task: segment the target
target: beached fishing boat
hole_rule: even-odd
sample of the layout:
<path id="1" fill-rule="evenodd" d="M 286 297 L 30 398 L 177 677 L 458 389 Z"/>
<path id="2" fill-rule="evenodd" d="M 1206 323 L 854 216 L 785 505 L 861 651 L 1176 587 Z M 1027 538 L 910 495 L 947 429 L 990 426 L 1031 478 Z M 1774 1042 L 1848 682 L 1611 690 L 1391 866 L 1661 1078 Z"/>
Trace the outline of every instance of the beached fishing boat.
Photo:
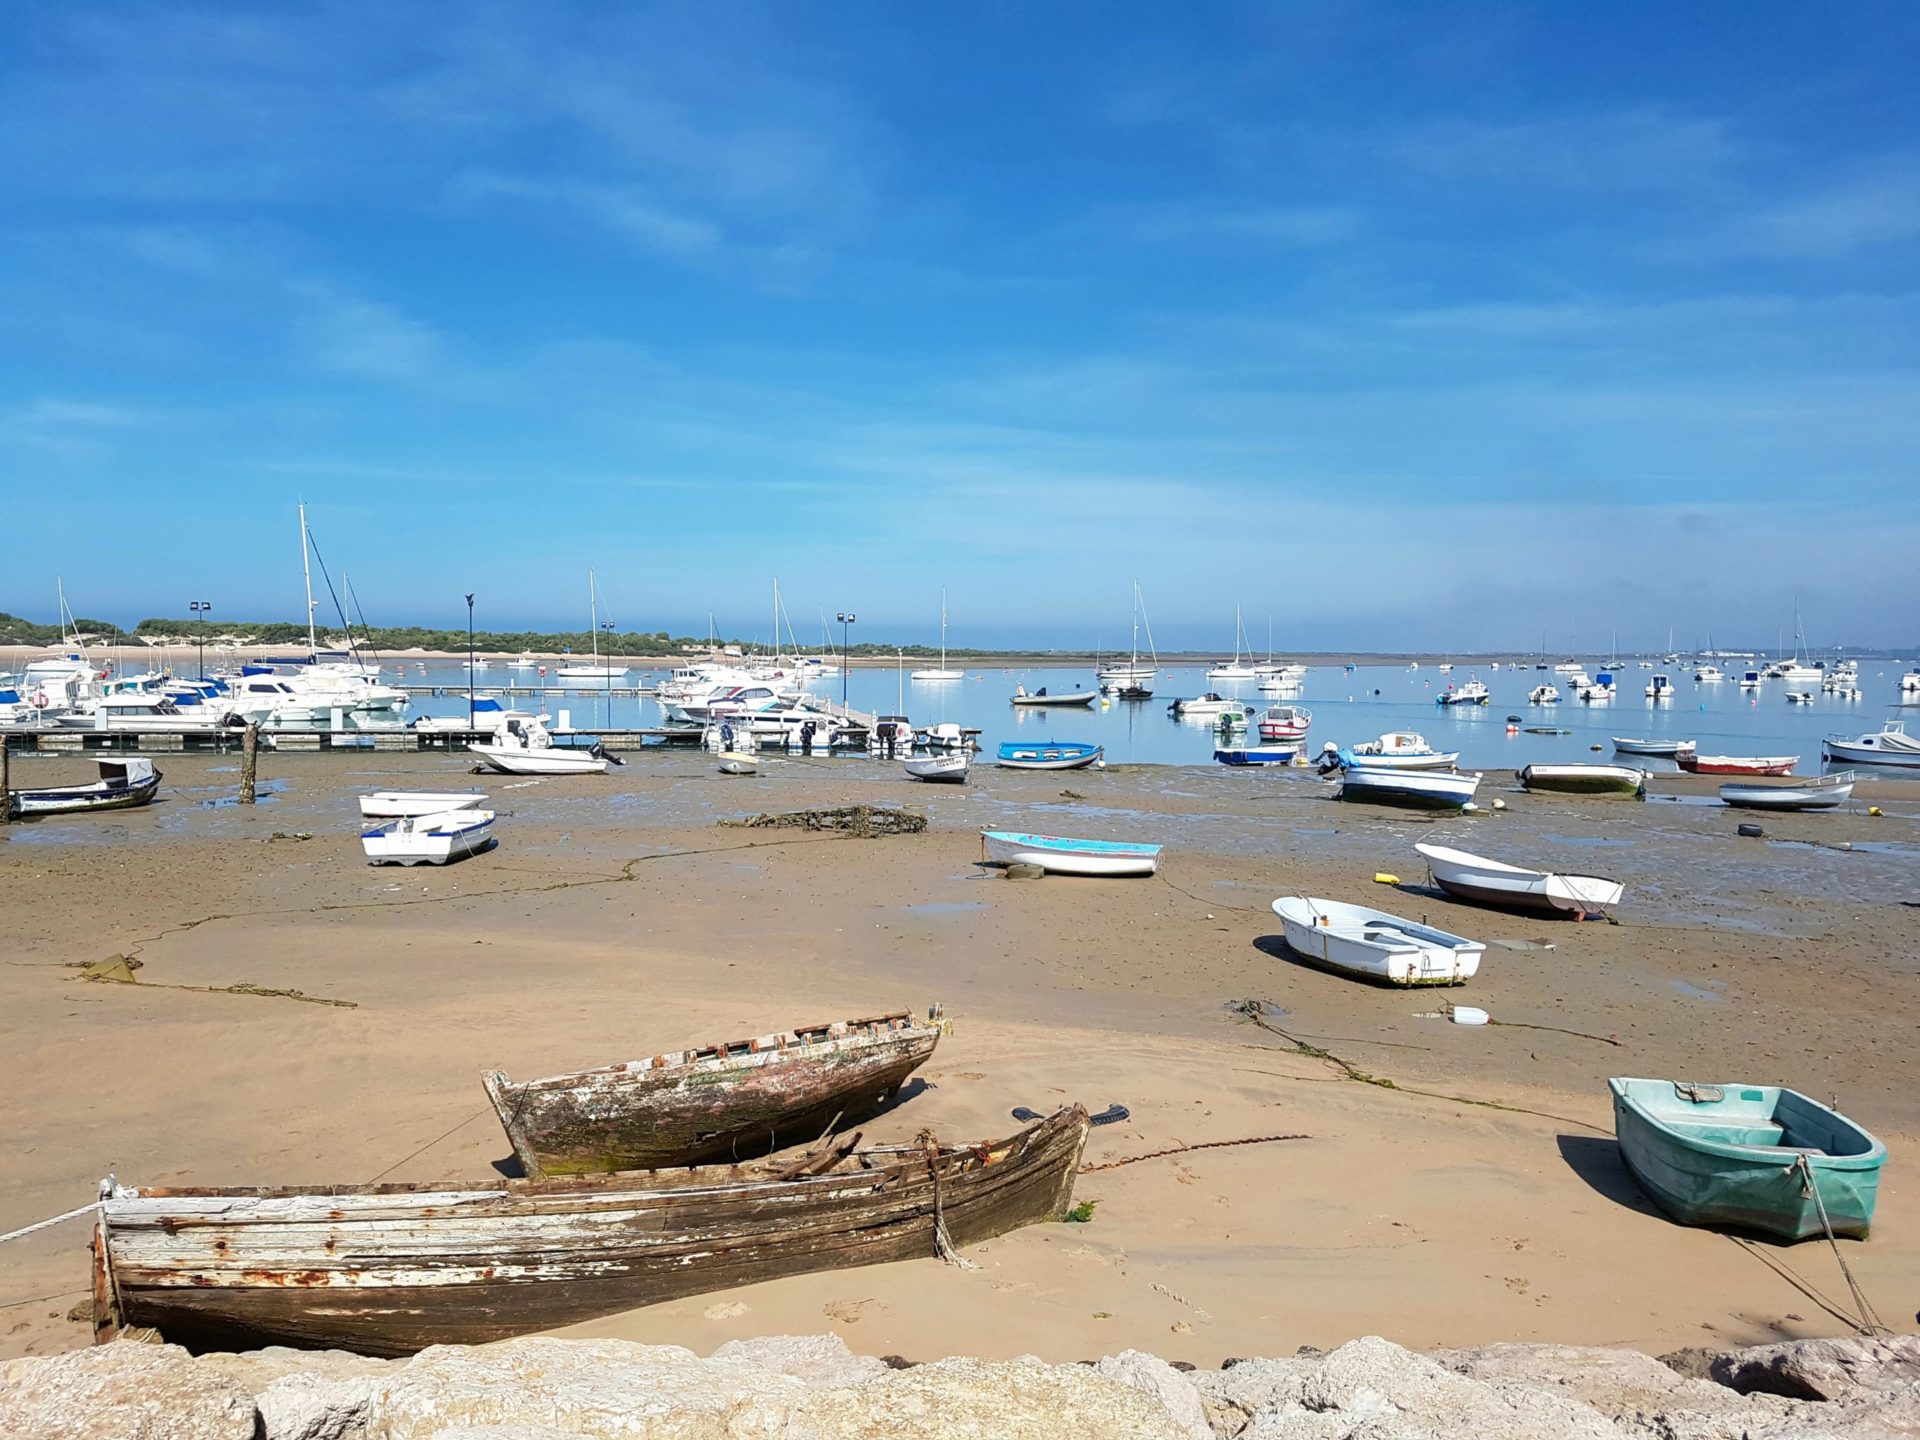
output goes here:
<path id="1" fill-rule="evenodd" d="M 1103 762 L 1103 746 L 1073 742 L 1033 742 L 1011 741 L 1000 743 L 997 753 L 997 765 L 1006 768 L 1046 770 L 1064 770 L 1088 767 Z"/>
<path id="2" fill-rule="evenodd" d="M 1450 896 L 1497 907 L 1569 915 L 1578 918 L 1602 914 L 1620 902 L 1625 889 L 1619 882 L 1601 877 L 1562 874 L 1523 868 L 1442 846 L 1420 843 L 1414 848 L 1426 860 L 1432 881 Z"/>
<path id="3" fill-rule="evenodd" d="M 1349 768 L 1392 769 L 1450 769 L 1458 762 L 1459 752 L 1436 751 L 1420 734 L 1413 732 L 1389 732 L 1374 740 L 1343 748 L 1328 742 L 1324 751 L 1338 756 L 1340 763 Z"/>
<path id="4" fill-rule="evenodd" d="M 521 1083 L 496 1070 L 483 1075 L 484 1086 L 526 1175 L 534 1178 L 676 1167 L 756 1158 L 788 1145 L 816 1142 L 829 1128 L 844 1133 L 887 1101 L 936 1048 L 940 1028 L 901 1012 L 806 1027 Z"/>
<path id="5" fill-rule="evenodd" d="M 1368 907 L 1312 897 L 1290 896 L 1273 900 L 1272 909 L 1281 918 L 1288 946 L 1309 961 L 1346 974 L 1402 986 L 1460 984 L 1475 974 L 1486 945 Z"/>
<path id="6" fill-rule="evenodd" d="M 368 819 L 392 819 L 438 814 L 448 811 L 476 808 L 488 800 L 488 795 L 477 791 L 444 792 L 380 791 L 358 797 L 361 816 Z"/>
<path id="7" fill-rule="evenodd" d="M 924 756 L 912 756 L 902 760 L 904 771 L 911 778 L 927 782 L 963 784 L 967 780 L 971 757 L 970 752 L 962 747 Z"/>
<path id="8" fill-rule="evenodd" d="M 1830 735 L 1823 743 L 1823 758 L 1851 763 L 1864 763 L 1882 766 L 1920 767 L 1920 738 L 1907 734 L 1903 720 L 1887 720 L 1881 731 L 1851 738 Z"/>
<path id="9" fill-rule="evenodd" d="M 1861 1126 L 1805 1095 L 1784 1087 L 1617 1077 L 1610 1079 L 1618 1144 L 1627 1167 L 1651 1199 L 1679 1223 L 1759 1232 L 1795 1241 L 1832 1234 L 1866 1239 L 1871 1226 L 1886 1147 Z"/>
<path id="10" fill-rule="evenodd" d="M 491 829 L 495 816 L 490 809 L 464 808 L 415 816 L 395 818 L 361 833 L 363 849 L 369 864 L 440 865 L 478 853 L 493 844 Z"/>
<path id="11" fill-rule="evenodd" d="M 1695 743 L 1690 740 L 1674 740 L 1647 738 L 1612 737 L 1613 750 L 1617 753 L 1653 757 L 1673 758 L 1684 748 L 1691 748 Z"/>
<path id="12" fill-rule="evenodd" d="M 1294 705 L 1272 705 L 1261 713 L 1257 726 L 1259 737 L 1265 742 L 1303 741 L 1311 725 L 1312 715 L 1305 707 Z"/>
<path id="13" fill-rule="evenodd" d="M 1413 771 L 1360 767 L 1343 771 L 1339 796 L 1341 800 L 1391 804 L 1415 808 L 1442 809 L 1464 809 L 1471 805 L 1482 776 L 1476 773 Z"/>
<path id="14" fill-rule="evenodd" d="M 989 830 L 981 831 L 983 858 L 987 863 L 1003 865 L 1022 864 L 1037 865 L 1051 874 L 1091 877 L 1141 877 L 1156 874 L 1162 845 L 1081 839 Z"/>
<path id="15" fill-rule="evenodd" d="M 1727 783 L 1718 788 L 1723 803 L 1739 808 L 1796 811 L 1836 808 L 1850 799 L 1857 777 L 1852 771 L 1815 778 L 1791 780 L 1781 785 L 1747 781 Z"/>
<path id="16" fill-rule="evenodd" d="M 1630 766 L 1573 763 L 1569 764 L 1529 764 L 1517 773 L 1523 787 L 1530 791 L 1545 791 L 1576 794 L 1634 796 L 1644 795 L 1647 772 Z"/>
<path id="17" fill-rule="evenodd" d="M 1021 684 L 1009 701 L 1015 707 L 1091 707 L 1098 698 L 1098 690 L 1050 694 L 1045 686 L 1030 695 Z"/>
<path id="18" fill-rule="evenodd" d="M 475 1344 L 584 1321 L 642 1306 L 791 1275 L 929 1256 L 1066 1214 L 1088 1130 L 1088 1112 L 1073 1104 L 997 1143 L 950 1146 L 936 1142 L 857 1148 L 857 1138 L 808 1153 L 787 1152 L 749 1165 L 541 1180 L 255 1189 L 136 1187 L 103 1180 L 95 1232 L 94 1336 L 105 1341 L 127 1326 L 155 1326 L 165 1339 L 199 1349 L 248 1349 L 277 1344 L 394 1356 L 435 1344 Z"/>
<path id="19" fill-rule="evenodd" d="M 1269 743 L 1257 746 L 1219 747 L 1214 750 L 1213 757 L 1216 762 L 1232 766 L 1292 765 L 1302 751 L 1298 741 Z"/>
<path id="20" fill-rule="evenodd" d="M 1799 757 L 1793 756 L 1751 757 L 1745 756 L 1700 756 L 1694 747 L 1689 744 L 1681 747 L 1674 757 L 1681 769 L 1694 773 L 1740 775 L 1787 775 L 1791 773 Z"/>
<path id="21" fill-rule="evenodd" d="M 545 726 L 536 721 L 527 723 L 513 722 L 500 731 L 492 743 L 474 743 L 468 752 L 498 772 L 521 775 L 556 775 L 604 773 L 610 764 L 598 745 L 577 748 L 555 746 Z"/>
<path id="22" fill-rule="evenodd" d="M 163 775 L 147 757 L 130 757 L 123 759 L 97 761 L 100 781 L 87 784 L 11 789 L 10 812 L 14 818 L 33 818 L 86 811 L 112 810 L 143 806 L 153 801 Z"/>

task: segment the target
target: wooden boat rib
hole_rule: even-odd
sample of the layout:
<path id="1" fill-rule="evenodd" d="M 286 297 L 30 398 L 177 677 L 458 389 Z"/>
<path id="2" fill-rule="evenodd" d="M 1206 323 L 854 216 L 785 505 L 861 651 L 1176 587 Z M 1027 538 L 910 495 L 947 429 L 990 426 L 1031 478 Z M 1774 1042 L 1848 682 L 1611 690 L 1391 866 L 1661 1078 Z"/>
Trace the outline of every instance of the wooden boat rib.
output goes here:
<path id="1" fill-rule="evenodd" d="M 1560 874 L 1527 869 L 1441 846 L 1419 843 L 1414 848 L 1426 860 L 1433 882 L 1450 896 L 1499 907 L 1555 914 L 1571 914 L 1578 918 L 1601 914 L 1620 902 L 1625 889 L 1620 882 L 1601 877 Z"/>
<path id="2" fill-rule="evenodd" d="M 785 1145 L 817 1141 L 828 1128 L 846 1129 L 888 1099 L 936 1047 L 940 1030 L 901 1012 L 819 1025 L 519 1083 L 495 1070 L 482 1079 L 516 1156 L 528 1176 L 575 1175 L 683 1166 L 756 1157 Z"/>
<path id="3" fill-rule="evenodd" d="M 1861 1126 L 1803 1094 L 1781 1087 L 1731 1083 L 1707 1084 L 1618 1077 L 1609 1080 L 1621 1157 L 1647 1194 L 1669 1215 L 1683 1224 L 1726 1227 L 1775 1235 L 1793 1241 L 1823 1236 L 1829 1223 L 1835 1235 L 1865 1238 L 1870 1230 L 1886 1147 Z"/>
<path id="4" fill-rule="evenodd" d="M 140 807 L 153 801 L 163 776 L 146 757 L 132 757 L 122 760 L 97 761 L 101 780 L 90 784 L 12 789 L 10 796 L 11 814 L 18 819 L 58 814 Z"/>
<path id="5" fill-rule="evenodd" d="M 715 1290 L 801 1273 L 932 1256 L 940 1220 L 953 1247 L 970 1245 L 1030 1223 L 1064 1216 L 1090 1124 L 1085 1109 L 1074 1104 L 998 1143 L 969 1146 L 912 1145 L 778 1157 L 749 1166 L 467 1186 L 389 1185 L 234 1190 L 130 1187 L 104 1180 L 95 1234 L 94 1334 L 108 1340 L 124 1326 L 154 1326 L 170 1341 L 196 1348 L 255 1348 L 269 1343 L 401 1355 L 435 1343 L 477 1344 Z"/>

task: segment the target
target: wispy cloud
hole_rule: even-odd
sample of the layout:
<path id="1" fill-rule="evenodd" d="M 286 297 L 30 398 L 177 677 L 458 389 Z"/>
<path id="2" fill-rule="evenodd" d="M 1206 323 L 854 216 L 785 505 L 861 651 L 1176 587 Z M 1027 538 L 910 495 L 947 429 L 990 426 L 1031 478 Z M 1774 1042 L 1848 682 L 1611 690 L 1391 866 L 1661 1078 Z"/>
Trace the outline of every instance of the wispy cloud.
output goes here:
<path id="1" fill-rule="evenodd" d="M 1729 239 L 1757 254 L 1786 259 L 1829 259 L 1920 237 L 1920 163 L 1905 162 L 1868 176 L 1820 187 L 1802 195 L 1764 208 L 1732 225 Z"/>

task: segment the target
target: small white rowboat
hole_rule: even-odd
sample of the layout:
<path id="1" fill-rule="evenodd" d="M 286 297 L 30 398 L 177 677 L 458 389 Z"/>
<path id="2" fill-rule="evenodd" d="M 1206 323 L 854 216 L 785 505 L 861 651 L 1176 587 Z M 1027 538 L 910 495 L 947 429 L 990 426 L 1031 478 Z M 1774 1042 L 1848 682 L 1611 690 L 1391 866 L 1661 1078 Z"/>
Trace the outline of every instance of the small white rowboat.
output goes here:
<path id="1" fill-rule="evenodd" d="M 429 792 L 381 791 L 359 797 L 360 813 L 366 819 L 388 819 L 440 814 L 444 812 L 475 808 L 485 803 L 489 797 L 482 792 Z"/>
<path id="2" fill-rule="evenodd" d="M 1282 920 L 1288 945 L 1307 960 L 1350 975 L 1403 986 L 1460 984 L 1476 973 L 1485 944 L 1365 907 L 1313 897 L 1294 896 L 1277 898 L 1271 907 Z"/>
<path id="3" fill-rule="evenodd" d="M 1752 782 L 1735 782 L 1724 784 L 1719 788 L 1720 799 L 1731 807 L 1795 811 L 1836 808 L 1849 800 L 1857 778 L 1854 772 L 1848 771 L 1825 777 L 1793 780 L 1785 784 L 1774 785 Z"/>
<path id="4" fill-rule="evenodd" d="M 1049 874 L 1097 877 L 1141 877 L 1156 874 L 1161 845 L 1092 840 L 988 830 L 982 832 L 983 857 L 990 863 L 1003 865 L 1020 864 L 1038 865 Z"/>
<path id="5" fill-rule="evenodd" d="M 911 778 L 927 782 L 963 784 L 967 779 L 971 756 L 966 750 L 960 749 L 919 757 L 909 757 L 902 762 L 905 773 Z"/>
<path id="6" fill-rule="evenodd" d="M 363 849 L 370 864 L 441 865 L 482 851 L 492 842 L 491 826 L 495 817 L 491 810 L 463 809 L 436 814 L 398 818 L 362 833 Z"/>
<path id="7" fill-rule="evenodd" d="M 1527 869 L 1441 846 L 1421 843 L 1414 848 L 1426 860 L 1433 882 L 1450 896 L 1496 907 L 1573 915 L 1577 918 L 1601 914 L 1621 901 L 1624 889 L 1620 882 L 1600 877 L 1560 874 Z"/>

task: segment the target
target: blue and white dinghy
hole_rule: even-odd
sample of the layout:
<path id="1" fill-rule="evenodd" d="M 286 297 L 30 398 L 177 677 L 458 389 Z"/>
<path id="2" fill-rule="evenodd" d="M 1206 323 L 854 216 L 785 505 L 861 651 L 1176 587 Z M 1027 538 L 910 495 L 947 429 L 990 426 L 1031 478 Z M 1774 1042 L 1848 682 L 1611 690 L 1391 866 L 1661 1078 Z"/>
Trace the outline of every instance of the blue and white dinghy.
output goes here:
<path id="1" fill-rule="evenodd" d="M 1034 864 L 1051 874 L 1096 877 L 1147 877 L 1156 873 L 1162 845 L 1093 840 L 1000 831 L 986 830 L 982 832 L 983 859 L 999 865 Z"/>

